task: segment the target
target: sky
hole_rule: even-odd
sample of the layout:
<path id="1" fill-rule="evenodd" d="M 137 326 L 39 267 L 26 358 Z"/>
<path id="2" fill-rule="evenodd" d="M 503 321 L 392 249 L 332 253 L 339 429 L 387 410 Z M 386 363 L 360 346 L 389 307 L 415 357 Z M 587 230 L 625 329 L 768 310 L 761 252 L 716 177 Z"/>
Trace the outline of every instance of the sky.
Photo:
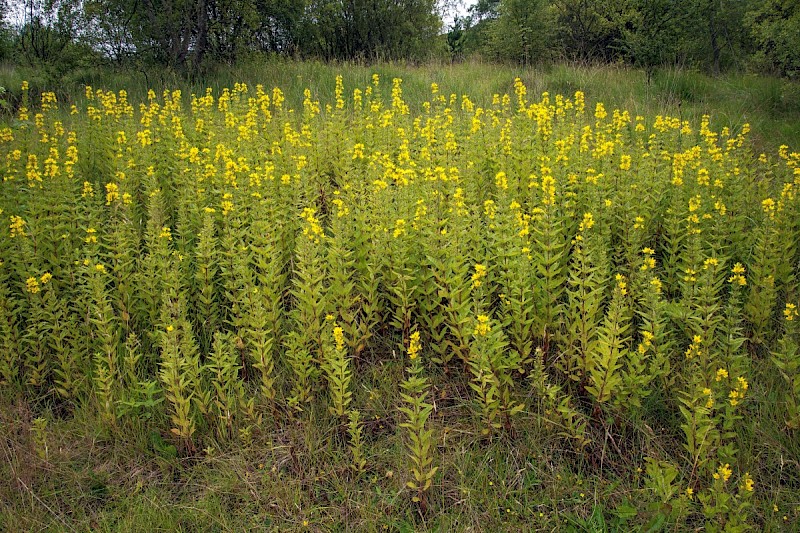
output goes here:
<path id="1" fill-rule="evenodd" d="M 470 6 L 477 2 L 473 0 L 451 0 L 445 3 L 445 5 L 450 4 L 449 8 L 445 12 L 443 17 L 444 29 L 447 30 L 451 25 L 456 16 L 465 16 L 468 12 Z"/>

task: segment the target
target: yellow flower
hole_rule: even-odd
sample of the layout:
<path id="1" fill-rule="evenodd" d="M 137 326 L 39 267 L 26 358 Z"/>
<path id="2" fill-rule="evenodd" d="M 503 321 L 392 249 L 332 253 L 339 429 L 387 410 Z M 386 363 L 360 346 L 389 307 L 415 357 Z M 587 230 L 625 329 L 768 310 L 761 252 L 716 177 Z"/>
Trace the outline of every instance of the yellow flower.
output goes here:
<path id="1" fill-rule="evenodd" d="M 495 202 L 492 200 L 486 200 L 484 203 L 484 212 L 489 219 L 495 219 L 496 209 Z"/>
<path id="2" fill-rule="evenodd" d="M 583 231 L 591 229 L 595 223 L 592 213 L 588 212 L 583 215 L 582 221 L 579 227 L 579 231 L 583 232 Z"/>
<path id="3" fill-rule="evenodd" d="M 716 378 L 714 379 L 718 382 L 722 380 L 723 379 L 728 378 L 728 373 L 727 369 L 719 368 L 716 373 Z"/>
<path id="4" fill-rule="evenodd" d="M 792 321 L 798 314 L 797 305 L 787 302 L 784 309 L 783 313 L 787 321 Z"/>
<path id="5" fill-rule="evenodd" d="M 658 294 L 660 294 L 662 289 L 663 284 L 659 278 L 655 277 L 651 279 L 650 284 L 653 288 L 654 291 Z"/>
<path id="6" fill-rule="evenodd" d="M 26 222 L 22 218 L 18 216 L 12 215 L 10 218 L 10 234 L 11 238 L 20 237 L 25 235 L 25 229 Z"/>
<path id="7" fill-rule="evenodd" d="M 776 205 L 775 201 L 771 198 L 767 198 L 762 201 L 762 206 L 763 210 L 771 219 L 775 217 Z"/>
<path id="8" fill-rule="evenodd" d="M 619 289 L 622 296 L 627 295 L 627 282 L 625 277 L 621 274 L 616 274 L 615 279 L 617 282 L 617 286 Z"/>
<path id="9" fill-rule="evenodd" d="M 654 269 L 656 265 L 656 260 L 652 257 L 646 257 L 643 259 L 643 263 L 640 268 L 641 271 L 645 271 L 649 269 Z"/>
<path id="10" fill-rule="evenodd" d="M 713 475 L 713 479 L 721 479 L 726 483 L 732 475 L 732 470 L 730 469 L 730 465 L 727 463 L 723 465 L 721 464 L 717 470 Z"/>
<path id="11" fill-rule="evenodd" d="M 738 386 L 741 391 L 745 391 L 748 389 L 749 385 L 745 378 L 741 376 L 737 378 Z"/>
<path id="12" fill-rule="evenodd" d="M 504 190 L 508 190 L 508 182 L 507 178 L 506 173 L 501 171 L 496 175 L 495 179 L 495 183 L 498 189 Z"/>
<path id="13" fill-rule="evenodd" d="M 333 330 L 333 334 L 336 345 L 337 350 L 342 351 L 344 348 L 345 339 L 344 341 L 343 327 L 337 326 Z"/>
<path id="14" fill-rule="evenodd" d="M 40 291 L 38 278 L 34 277 L 29 277 L 26 281 L 26 290 L 32 294 L 36 294 Z"/>
<path id="15" fill-rule="evenodd" d="M 169 332 L 170 332 L 174 331 L 174 327 L 173 325 L 169 325 L 166 327 L 166 331 Z"/>
<path id="16" fill-rule="evenodd" d="M 159 238 L 164 238 L 170 241 L 172 240 L 171 229 L 168 227 L 162 227 L 162 228 L 159 234 Z"/>
<path id="17" fill-rule="evenodd" d="M 604 107 L 603 103 L 599 102 L 596 105 L 595 113 L 595 117 L 597 120 L 601 120 L 607 117 L 607 113 Z"/>
<path id="18" fill-rule="evenodd" d="M 111 205 L 115 201 L 120 200 L 119 188 L 116 183 L 111 182 L 107 183 L 105 187 L 107 192 L 106 197 L 106 205 Z"/>
<path id="19" fill-rule="evenodd" d="M 411 334 L 410 339 L 408 350 L 408 355 L 411 360 L 415 360 L 418 356 L 421 349 L 420 332 L 416 331 Z"/>
<path id="20" fill-rule="evenodd" d="M 40 279 L 41 285 L 45 285 L 49 282 L 50 282 L 52 278 L 52 274 L 48 273 L 50 272 L 45 272 L 41 277 Z"/>
<path id="21" fill-rule="evenodd" d="M 479 315 L 477 318 L 477 323 L 475 327 L 474 334 L 477 336 L 486 336 L 490 332 L 491 328 L 489 321 L 489 317 L 486 315 Z"/>
<path id="22" fill-rule="evenodd" d="M 475 264 L 475 273 L 471 276 L 472 282 L 472 287 L 475 288 L 480 287 L 482 283 L 482 279 L 487 276 L 487 266 L 480 264 Z"/>
<path id="23" fill-rule="evenodd" d="M 739 395 L 738 391 L 734 390 L 731 390 L 729 394 L 729 401 L 732 407 L 738 405 L 739 401 L 738 402 Z"/>
<path id="24" fill-rule="evenodd" d="M 687 487 L 687 488 L 685 492 L 688 499 L 693 499 L 694 490 L 690 487 Z"/>
<path id="25" fill-rule="evenodd" d="M 312 208 L 304 208 L 301 216 L 307 223 L 303 230 L 303 234 L 308 237 L 312 241 L 319 243 L 320 238 L 324 237 L 324 231 L 319 221 L 316 216 L 316 209 Z"/>
<path id="26" fill-rule="evenodd" d="M 393 232 L 394 238 L 397 238 L 406 233 L 405 227 L 406 221 L 403 219 L 397 219 L 395 222 L 395 228 Z"/>

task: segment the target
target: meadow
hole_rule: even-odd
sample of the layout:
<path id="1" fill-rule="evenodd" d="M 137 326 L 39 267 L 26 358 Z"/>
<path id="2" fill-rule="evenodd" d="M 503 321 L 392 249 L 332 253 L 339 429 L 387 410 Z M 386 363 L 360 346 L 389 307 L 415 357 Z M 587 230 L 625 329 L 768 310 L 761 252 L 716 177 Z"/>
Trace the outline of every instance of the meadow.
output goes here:
<path id="1" fill-rule="evenodd" d="M 648 88 L 629 89 L 615 70 L 557 69 L 538 79 L 532 71 L 515 79 L 499 66 L 478 79 L 459 69 L 434 70 L 348 67 L 343 77 L 332 67 L 308 62 L 270 78 L 269 86 L 249 81 L 149 90 L 106 77 L 76 91 L 51 92 L 19 79 L 14 112 L 0 127 L 0 443 L 0 524 L 15 530 L 94 531 L 383 530 L 571 531 L 793 531 L 800 520 L 800 248 L 800 166 L 794 110 L 771 110 L 796 86 L 768 80 L 731 80 L 748 97 L 723 98 L 725 84 L 689 73 L 665 73 Z"/>

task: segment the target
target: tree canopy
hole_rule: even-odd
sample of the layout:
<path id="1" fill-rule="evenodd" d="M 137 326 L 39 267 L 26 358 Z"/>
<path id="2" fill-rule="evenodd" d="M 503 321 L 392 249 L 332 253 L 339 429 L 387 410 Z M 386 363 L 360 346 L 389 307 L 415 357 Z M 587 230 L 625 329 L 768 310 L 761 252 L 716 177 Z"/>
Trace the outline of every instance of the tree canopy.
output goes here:
<path id="1" fill-rule="evenodd" d="M 8 2 L 0 0 L 0 13 L 7 21 L 0 29 L 1 50 L 13 50 L 14 56 L 60 71 L 82 60 L 134 61 L 192 70 L 219 63 L 232 63 L 253 52 L 266 52 L 288 56 L 329 60 L 446 59 L 457 60 L 475 53 L 494 60 L 529 63 L 558 59 L 613 62 L 623 61 L 651 71 L 659 66 L 673 64 L 695 66 L 713 73 L 732 67 L 753 67 L 793 78 L 800 72 L 800 2 L 793 0 L 481 0 L 472 2 L 466 16 L 456 17 L 449 28 L 443 28 L 442 15 L 463 1 L 453 0 L 25 0 L 12 25 L 8 20 Z"/>

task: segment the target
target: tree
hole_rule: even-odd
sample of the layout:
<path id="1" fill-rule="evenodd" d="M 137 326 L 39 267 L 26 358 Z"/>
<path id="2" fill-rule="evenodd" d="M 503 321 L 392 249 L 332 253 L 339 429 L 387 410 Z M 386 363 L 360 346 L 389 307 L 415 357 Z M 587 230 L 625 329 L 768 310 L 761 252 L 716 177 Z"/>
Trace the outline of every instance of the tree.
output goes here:
<path id="1" fill-rule="evenodd" d="M 19 33 L 18 42 L 23 54 L 30 63 L 54 63 L 73 39 L 75 34 L 76 21 L 78 14 L 75 4 L 69 1 L 47 0 L 26 0 L 23 12 L 23 24 Z"/>
<path id="2" fill-rule="evenodd" d="M 646 71 L 648 85 L 656 68 L 666 63 L 675 62 L 681 53 L 680 43 L 684 43 L 685 29 L 687 23 L 691 18 L 691 11 L 688 4 L 691 0 L 635 0 L 635 15 L 632 20 L 630 27 L 623 30 L 623 40 L 622 45 L 632 63 L 642 68 Z"/>
<path id="3" fill-rule="evenodd" d="M 359 58 L 378 59 L 417 58 L 425 55 L 429 49 L 431 41 L 437 37 L 441 26 L 436 0 L 312 0 L 307 7 L 303 33 L 311 38 L 307 41 L 308 45 L 304 51 L 329 59 L 355 59 Z"/>
<path id="4" fill-rule="evenodd" d="M 620 44 L 623 39 L 623 33 L 635 17 L 636 11 L 630 0 L 615 1 L 611 0 L 554 0 L 552 4 L 557 22 L 557 35 L 565 55 L 571 59 L 611 61 L 620 55 Z"/>
<path id="5" fill-rule="evenodd" d="M 547 51 L 551 24 L 547 4 L 542 0 L 504 0 L 500 3 L 498 17 L 491 22 L 490 39 L 492 53 L 499 59 L 513 61 L 528 64 L 541 59 Z"/>
<path id="6" fill-rule="evenodd" d="M 745 19 L 757 46 L 756 60 L 785 76 L 795 77 L 800 74 L 800 3 L 796 0 L 764 0 L 760 6 L 747 13 Z"/>

